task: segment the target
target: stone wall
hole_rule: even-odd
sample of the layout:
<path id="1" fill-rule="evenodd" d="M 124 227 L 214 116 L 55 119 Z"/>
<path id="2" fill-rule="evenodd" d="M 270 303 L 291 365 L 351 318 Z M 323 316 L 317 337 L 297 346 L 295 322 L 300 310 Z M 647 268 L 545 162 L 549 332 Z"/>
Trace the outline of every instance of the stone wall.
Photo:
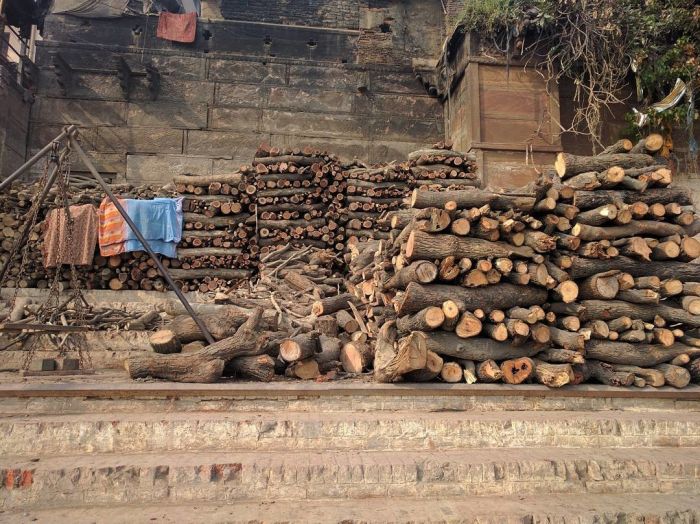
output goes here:
<path id="1" fill-rule="evenodd" d="M 28 132 L 28 127 L 30 108 L 30 97 L 26 96 L 24 89 L 17 84 L 15 77 L 16 73 L 0 64 L 0 176 L 4 178 L 17 169 L 25 160 Z"/>
<path id="2" fill-rule="evenodd" d="M 359 12 L 360 2 L 356 0 L 268 0 L 264 1 L 256 0 L 221 0 L 221 13 L 224 18 L 228 19 L 285 24 L 308 25 L 336 28 L 357 29 L 359 22 Z"/>
<path id="3" fill-rule="evenodd" d="M 229 20 L 200 21 L 194 45 L 175 44 L 155 37 L 157 18 L 141 16 L 110 20 L 84 19 L 53 15 L 47 18 L 45 36 L 38 49 L 39 92 L 31 120 L 31 147 L 36 150 L 48 141 L 63 124 L 74 123 L 81 125 L 83 139 L 101 171 L 115 179 L 165 181 L 175 173 L 223 173 L 251 160 L 256 147 L 263 141 L 279 147 L 310 144 L 342 155 L 373 162 L 404 159 L 407 152 L 444 137 L 443 107 L 415 78 L 414 67 L 432 69 L 443 36 L 440 2 L 386 0 L 381 2 L 342 2 L 358 7 L 354 30 L 326 25 L 322 15 L 306 18 L 306 26 L 280 24 L 291 12 L 272 9 L 273 4 L 287 4 L 281 1 L 266 4 L 262 14 L 241 7 L 246 1 L 222 2 L 222 15 L 265 21 Z M 135 76 L 128 100 L 122 91 L 113 61 L 122 56 L 133 71 L 143 74 L 148 63 L 160 70 L 162 86 L 156 101 L 150 99 L 145 76 Z M 57 52 L 74 68 L 75 85 L 66 92 L 61 90 L 51 61 Z M 299 2 L 309 9 L 337 2 Z M 422 20 L 421 31 L 408 28 L 418 17 Z"/>

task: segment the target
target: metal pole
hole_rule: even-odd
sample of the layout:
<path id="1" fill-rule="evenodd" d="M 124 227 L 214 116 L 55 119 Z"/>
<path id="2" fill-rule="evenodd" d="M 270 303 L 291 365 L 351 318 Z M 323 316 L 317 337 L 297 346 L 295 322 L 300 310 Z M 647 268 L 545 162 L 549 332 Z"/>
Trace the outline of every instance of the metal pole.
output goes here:
<path id="1" fill-rule="evenodd" d="M 13 173 L 0 183 L 0 191 L 1 191 L 11 184 L 15 179 L 26 172 L 53 148 L 54 143 L 61 140 L 73 132 L 78 128 L 74 124 L 65 128 L 62 133 L 38 152 Z"/>
<path id="2" fill-rule="evenodd" d="M 53 165 L 48 178 L 42 189 L 42 191 L 38 197 L 38 201 L 36 205 L 40 208 L 54 183 L 58 174 L 61 163 L 67 154 L 67 149 L 63 149 L 59 156 L 58 161 L 54 160 L 52 161 Z M 16 252 L 16 246 L 21 246 L 25 244 L 28 238 L 32 224 L 30 221 L 26 221 L 21 234 L 15 242 L 13 246 L 12 253 Z M 4 278 L 8 269 L 11 264 L 12 260 L 8 259 L 4 265 L 0 269 L 0 283 L 4 281 Z"/>
<path id="3" fill-rule="evenodd" d="M 83 163 L 86 165 L 121 215 L 127 223 L 150 256 L 155 262 L 157 267 L 167 282 L 206 338 L 209 344 L 213 344 L 215 341 L 203 322 L 196 314 L 181 290 L 172 279 L 169 273 L 135 224 L 128 215 L 112 192 L 108 185 L 97 171 L 91 161 L 82 148 L 78 143 L 73 134 L 70 137 L 71 146 L 78 154 Z"/>

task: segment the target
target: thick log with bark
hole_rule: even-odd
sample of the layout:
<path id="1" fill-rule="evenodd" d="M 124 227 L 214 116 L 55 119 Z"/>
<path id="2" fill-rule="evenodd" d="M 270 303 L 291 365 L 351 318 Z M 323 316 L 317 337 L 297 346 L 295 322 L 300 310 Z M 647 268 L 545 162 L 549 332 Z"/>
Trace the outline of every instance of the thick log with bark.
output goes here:
<path id="1" fill-rule="evenodd" d="M 587 344 L 586 353 L 587 358 L 615 364 L 644 367 L 648 367 L 669 362 L 679 355 L 686 354 L 692 357 L 700 356 L 700 348 L 695 348 L 678 343 L 670 347 L 664 347 L 660 345 L 636 344 L 598 340 L 592 340 Z"/>
<path id="2" fill-rule="evenodd" d="M 491 257 L 504 257 L 517 256 L 525 258 L 532 258 L 535 254 L 532 248 L 525 246 L 518 247 L 501 242 L 492 242 L 476 238 L 466 238 L 450 235 L 441 235 L 429 234 L 417 231 L 412 231 L 406 244 L 406 258 L 416 260 L 430 260 L 452 256 L 456 258 L 468 258 L 475 259 Z"/>
<path id="3" fill-rule="evenodd" d="M 615 166 L 623 168 L 637 168 L 649 166 L 655 163 L 653 157 L 643 154 L 627 154 L 623 153 L 592 156 L 579 156 L 566 153 L 559 153 L 555 161 L 555 168 L 559 176 L 564 179 L 577 174 L 587 172 L 601 172 Z"/>
<path id="4" fill-rule="evenodd" d="M 431 285 L 423 286 L 412 282 L 407 287 L 403 295 L 394 301 L 394 306 L 399 316 L 414 313 L 431 306 L 440 305 L 447 300 L 453 300 L 462 311 L 480 309 L 488 313 L 494 309 L 506 309 L 517 306 L 529 306 L 535 304 L 544 304 L 547 300 L 547 289 L 513 285 L 505 283 L 475 288 L 465 288 L 457 286 L 441 285 Z"/>
<path id="5" fill-rule="evenodd" d="M 387 289 L 404 289 L 409 283 L 414 282 L 422 284 L 428 284 L 433 282 L 438 276 L 438 268 L 432 262 L 425 260 L 419 260 L 399 270 L 388 280 L 384 286 Z"/>
<path id="6" fill-rule="evenodd" d="M 658 203 L 665 204 L 670 202 L 674 202 L 683 205 L 693 205 L 692 192 L 689 188 L 677 187 L 672 188 L 653 188 L 641 193 L 637 191 L 627 190 L 612 190 L 578 191 L 575 192 L 573 204 L 580 209 L 590 209 L 599 207 L 614 202 L 621 202 L 627 204 L 633 204 L 637 202 L 641 202 L 648 205 Z"/>
<path id="7" fill-rule="evenodd" d="M 446 203 L 452 201 L 456 202 L 457 206 L 462 209 L 477 208 L 489 204 L 492 209 L 503 210 L 514 209 L 520 211 L 531 211 L 536 201 L 535 196 L 508 195 L 477 189 L 446 191 L 442 192 L 424 191 L 416 189 L 412 194 L 410 203 L 412 208 L 427 208 L 432 207 L 443 208 Z"/>
<path id="8" fill-rule="evenodd" d="M 125 368 L 132 379 L 150 377 L 182 382 L 212 382 L 218 379 L 223 371 L 225 363 L 237 357 L 257 355 L 263 352 L 268 335 L 264 333 L 260 333 L 259 328 L 263 313 L 263 308 L 257 308 L 239 328 L 234 336 L 218 341 L 195 353 L 170 355 L 151 354 L 146 356 L 130 357 L 125 360 Z"/>
<path id="9" fill-rule="evenodd" d="M 603 320 L 608 321 L 619 317 L 626 316 L 648 322 L 653 322 L 657 315 L 672 323 L 680 323 L 695 327 L 700 327 L 700 316 L 693 315 L 680 308 L 672 307 L 661 304 L 656 305 L 642 304 L 635 304 L 627 302 L 612 300 L 603 301 L 599 300 L 582 300 L 581 305 L 585 308 L 580 318 L 583 320 Z"/>
<path id="10" fill-rule="evenodd" d="M 431 306 L 420 311 L 412 315 L 408 315 L 397 319 L 396 326 L 400 334 L 405 335 L 413 331 L 431 331 L 439 328 L 444 321 L 445 317 L 441 307 Z"/>
<path id="11" fill-rule="evenodd" d="M 376 381 L 386 383 L 398 380 L 407 373 L 425 368 L 427 361 L 427 350 L 424 335 L 420 332 L 413 333 L 396 342 L 398 337 L 394 322 L 390 321 L 384 324 L 380 330 L 377 338 L 374 363 L 374 377 Z"/>
<path id="12" fill-rule="evenodd" d="M 498 342 L 489 338 L 477 338 L 463 339 L 450 332 L 437 331 L 425 334 L 427 348 L 436 353 L 457 358 L 476 361 L 513 359 L 525 356 L 533 356 L 542 350 L 545 346 L 529 342 L 516 346 L 508 342 Z"/>
<path id="13" fill-rule="evenodd" d="M 662 237 L 685 233 L 684 229 L 679 225 L 649 220 L 651 221 L 632 221 L 628 224 L 621 226 L 599 227 L 578 223 L 572 229 L 572 235 L 586 241 L 612 240 L 625 237 L 646 236 Z"/>
<path id="14" fill-rule="evenodd" d="M 231 375 L 242 378 L 264 382 L 268 382 L 272 381 L 275 375 L 275 363 L 273 358 L 268 355 L 258 355 L 256 356 L 247 356 L 235 358 L 226 365 L 224 371 L 225 376 Z"/>
<path id="15" fill-rule="evenodd" d="M 607 260 L 590 259 L 582 257 L 573 257 L 572 267 L 568 270 L 573 280 L 612 270 L 619 270 L 630 274 L 635 277 L 656 276 L 663 279 L 675 278 L 684 282 L 691 282 L 700 280 L 700 264 L 693 264 L 669 261 L 663 262 L 649 262 L 636 260 L 621 256 Z"/>

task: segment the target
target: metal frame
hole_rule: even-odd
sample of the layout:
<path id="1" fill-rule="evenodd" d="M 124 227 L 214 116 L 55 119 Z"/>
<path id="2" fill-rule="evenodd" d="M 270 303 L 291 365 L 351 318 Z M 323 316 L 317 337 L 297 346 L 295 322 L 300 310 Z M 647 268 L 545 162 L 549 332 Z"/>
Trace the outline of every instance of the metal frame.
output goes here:
<path id="1" fill-rule="evenodd" d="M 76 139 L 78 132 L 77 127 L 73 125 L 65 128 L 61 134 L 0 184 L 0 191 L 25 172 L 46 154 L 54 148 L 56 143 L 67 137 L 70 144 L 70 148 L 75 150 L 80 158 L 128 225 L 132 230 L 149 255 L 154 261 L 158 269 L 205 337 L 209 344 L 213 344 L 215 341 L 204 323 L 197 315 L 182 291 L 176 284 L 167 270 L 133 221 L 128 215 L 97 170 L 91 160 L 82 148 Z M 42 201 L 48 193 L 55 180 L 60 162 L 56 162 L 51 174 L 39 197 Z M 0 274 L 0 282 L 12 261 L 8 260 L 3 267 Z M 22 238 L 28 233 L 28 224 L 22 234 Z"/>

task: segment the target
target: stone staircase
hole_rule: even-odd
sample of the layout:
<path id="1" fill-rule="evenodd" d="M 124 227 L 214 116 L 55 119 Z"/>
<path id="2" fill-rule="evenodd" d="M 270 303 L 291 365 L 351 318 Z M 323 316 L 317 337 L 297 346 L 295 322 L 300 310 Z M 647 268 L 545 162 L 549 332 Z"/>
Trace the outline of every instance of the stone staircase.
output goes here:
<path id="1" fill-rule="evenodd" d="M 606 398 L 603 389 L 593 396 L 541 397 L 537 388 L 524 395 L 482 389 L 478 395 L 426 389 L 374 389 L 372 384 L 339 393 L 318 384 L 283 392 L 223 394 L 221 389 L 207 393 L 200 387 L 155 396 L 152 391 L 137 398 L 125 387 L 118 391 L 56 393 L 43 388 L 30 395 L 0 398 L 0 522 L 509 522 L 663 522 L 700 523 L 700 400 L 666 398 Z"/>

